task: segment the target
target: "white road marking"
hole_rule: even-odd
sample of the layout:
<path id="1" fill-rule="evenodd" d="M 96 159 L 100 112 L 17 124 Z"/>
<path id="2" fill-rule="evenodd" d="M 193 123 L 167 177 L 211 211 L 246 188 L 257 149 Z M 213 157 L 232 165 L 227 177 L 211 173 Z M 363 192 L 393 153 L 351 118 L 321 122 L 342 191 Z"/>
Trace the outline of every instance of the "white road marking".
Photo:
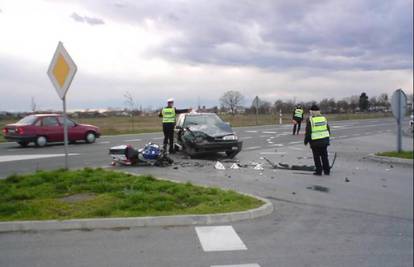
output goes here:
<path id="1" fill-rule="evenodd" d="M 304 149 L 303 148 L 295 147 L 288 147 L 293 150 L 303 151 Z"/>
<path id="2" fill-rule="evenodd" d="M 260 265 L 256 263 L 251 263 L 249 264 L 230 265 L 213 265 L 210 267 L 260 267 Z"/>
<path id="3" fill-rule="evenodd" d="M 298 144 L 303 142 L 301 141 L 294 141 L 292 142 L 287 143 L 289 144 Z"/>
<path id="4" fill-rule="evenodd" d="M 209 226 L 205 227 L 195 227 L 195 229 L 202 247 L 204 251 L 208 252 L 213 251 L 228 251 L 243 250 L 247 250 L 247 248 L 243 242 L 237 234 L 232 226 Z"/>
<path id="5" fill-rule="evenodd" d="M 262 155 L 277 155 L 286 154 L 286 152 L 262 152 L 258 154 Z"/>
<path id="6" fill-rule="evenodd" d="M 0 156 L 0 162 L 21 161 L 19 160 L 41 159 L 43 158 L 62 157 L 66 155 L 64 154 L 33 154 L 31 155 L 10 155 Z M 81 154 L 74 153 L 70 153 L 67 155 L 72 156 L 80 155 Z"/>
<path id="7" fill-rule="evenodd" d="M 109 141 L 103 141 L 99 142 L 99 144 L 109 144 L 111 142 Z"/>
<path id="8" fill-rule="evenodd" d="M 268 141 L 269 144 L 273 144 L 273 141 Z"/>
<path id="9" fill-rule="evenodd" d="M 261 148 L 260 146 L 251 146 L 253 147 L 247 147 L 243 149 L 245 150 L 251 150 Z"/>
<path id="10" fill-rule="evenodd" d="M 143 140 L 141 139 L 130 139 L 128 140 L 123 141 L 125 142 L 139 142 Z"/>
<path id="11" fill-rule="evenodd" d="M 273 145 L 269 145 L 272 146 L 278 147 L 282 147 L 285 145 L 283 144 L 271 144 Z"/>
<path id="12" fill-rule="evenodd" d="M 150 139 L 154 140 L 161 140 L 165 138 L 163 137 L 155 137 Z"/>
<path id="13" fill-rule="evenodd" d="M 272 131 L 264 131 L 261 133 L 266 134 L 276 134 L 276 132 Z"/>
<path id="14" fill-rule="evenodd" d="M 255 131 L 249 130 L 251 131 L 246 131 L 244 132 L 251 133 L 257 133 L 257 131 Z"/>
<path id="15" fill-rule="evenodd" d="M 248 137 L 240 137 L 240 139 L 244 140 L 254 138 L 250 136 L 246 136 Z"/>
<path id="16" fill-rule="evenodd" d="M 349 136 L 347 135 L 344 135 L 339 137 L 343 138 L 347 138 Z"/>

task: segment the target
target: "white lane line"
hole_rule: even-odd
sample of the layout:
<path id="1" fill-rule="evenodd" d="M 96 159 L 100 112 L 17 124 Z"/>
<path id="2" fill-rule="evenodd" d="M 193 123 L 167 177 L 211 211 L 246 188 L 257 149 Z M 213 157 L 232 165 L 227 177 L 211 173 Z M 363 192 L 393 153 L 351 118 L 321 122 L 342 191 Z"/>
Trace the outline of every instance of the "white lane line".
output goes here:
<path id="1" fill-rule="evenodd" d="M 248 137 L 240 137 L 240 139 L 244 140 L 254 138 L 250 136 L 246 136 Z"/>
<path id="2" fill-rule="evenodd" d="M 263 155 L 279 155 L 286 154 L 286 152 L 261 152 L 258 154 Z"/>
<path id="3" fill-rule="evenodd" d="M 301 141 L 294 141 L 292 142 L 287 143 L 289 144 L 298 144 L 303 142 Z"/>
<path id="4" fill-rule="evenodd" d="M 276 134 L 276 132 L 272 131 L 264 131 L 261 133 L 266 134 Z"/>
<path id="5" fill-rule="evenodd" d="M 249 130 L 251 131 L 244 131 L 247 133 L 257 133 L 259 131 L 255 131 Z"/>
<path id="6" fill-rule="evenodd" d="M 109 141 L 103 141 L 99 142 L 99 144 L 109 144 L 111 142 Z"/>
<path id="7" fill-rule="evenodd" d="M 232 226 L 208 226 L 206 227 L 195 227 L 195 229 L 202 247 L 205 252 L 216 251 L 228 251 L 243 250 L 247 250 L 247 248 L 243 242 L 237 234 Z"/>
<path id="8" fill-rule="evenodd" d="M 243 149 L 245 150 L 251 150 L 261 148 L 260 146 L 251 146 L 253 147 L 247 147 Z"/>
<path id="9" fill-rule="evenodd" d="M 274 147 L 272 146 L 277 147 L 282 147 L 285 145 L 283 144 L 274 144 L 270 145 L 270 146 Z"/>
<path id="10" fill-rule="evenodd" d="M 273 141 L 268 141 L 269 144 L 273 144 Z"/>
<path id="11" fill-rule="evenodd" d="M 210 267 L 260 267 L 260 265 L 256 263 L 249 263 L 251 264 L 246 264 L 230 265 L 213 265 Z"/>
<path id="12" fill-rule="evenodd" d="M 131 139 L 127 140 L 124 140 L 124 142 L 139 142 L 143 140 L 141 139 Z"/>
<path id="13" fill-rule="evenodd" d="M 150 139 L 154 140 L 161 140 L 165 138 L 163 137 L 155 137 Z"/>
<path id="14" fill-rule="evenodd" d="M 348 135 L 344 135 L 339 137 L 344 138 L 350 137 Z"/>
<path id="15" fill-rule="evenodd" d="M 41 159 L 43 158 L 62 157 L 66 155 L 64 154 L 34 154 L 32 155 L 12 155 L 0 156 L 0 162 L 21 161 L 19 160 Z M 80 155 L 81 154 L 74 153 L 70 153 L 67 155 L 72 156 Z"/>

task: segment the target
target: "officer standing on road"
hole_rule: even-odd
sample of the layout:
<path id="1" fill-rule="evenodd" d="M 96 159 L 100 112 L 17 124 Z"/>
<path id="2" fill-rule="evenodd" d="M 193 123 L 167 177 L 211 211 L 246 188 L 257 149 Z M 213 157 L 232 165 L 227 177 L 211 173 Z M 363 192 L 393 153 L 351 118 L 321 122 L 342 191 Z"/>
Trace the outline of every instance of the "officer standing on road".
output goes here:
<path id="1" fill-rule="evenodd" d="M 321 115 L 318 105 L 313 104 L 310 110 L 310 116 L 307 120 L 305 137 L 304 142 L 305 146 L 309 143 L 312 150 L 314 161 L 315 166 L 316 170 L 313 174 L 318 176 L 322 175 L 322 169 L 325 175 L 330 175 L 330 169 L 327 148 L 330 142 L 330 129 L 326 118 Z"/>
<path id="2" fill-rule="evenodd" d="M 193 109 L 177 109 L 173 107 L 174 103 L 174 100 L 175 99 L 171 98 L 167 100 L 167 107 L 165 107 L 160 111 L 159 115 L 162 119 L 163 126 L 164 140 L 163 147 L 164 145 L 164 150 L 165 152 L 167 148 L 167 144 L 169 144 L 169 153 L 175 153 L 174 144 L 174 131 L 176 120 L 176 114 L 184 113 L 188 113 Z"/>
<path id="3" fill-rule="evenodd" d="M 301 124 L 303 120 L 304 115 L 304 111 L 301 105 L 297 105 L 293 113 L 293 117 L 292 118 L 294 126 L 293 127 L 293 135 L 295 135 L 295 132 L 298 136 L 301 126 Z"/>

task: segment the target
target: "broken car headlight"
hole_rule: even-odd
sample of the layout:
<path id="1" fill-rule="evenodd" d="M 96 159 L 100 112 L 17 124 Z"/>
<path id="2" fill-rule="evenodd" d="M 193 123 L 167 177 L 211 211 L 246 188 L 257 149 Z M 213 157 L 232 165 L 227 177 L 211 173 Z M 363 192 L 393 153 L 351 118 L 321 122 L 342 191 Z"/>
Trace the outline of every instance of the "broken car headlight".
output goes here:
<path id="1" fill-rule="evenodd" d="M 235 135 L 226 135 L 228 136 L 224 136 L 223 139 L 224 140 L 238 140 L 238 137 Z"/>

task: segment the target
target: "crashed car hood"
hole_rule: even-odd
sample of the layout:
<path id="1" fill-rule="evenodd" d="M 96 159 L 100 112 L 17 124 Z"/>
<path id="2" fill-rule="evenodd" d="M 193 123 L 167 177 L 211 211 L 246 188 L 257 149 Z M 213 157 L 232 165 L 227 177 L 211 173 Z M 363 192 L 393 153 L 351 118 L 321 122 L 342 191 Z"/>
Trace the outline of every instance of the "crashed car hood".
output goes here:
<path id="1" fill-rule="evenodd" d="M 234 134 L 230 126 L 226 124 L 222 123 L 224 124 L 206 125 L 192 125 L 188 127 L 191 131 L 197 131 L 202 132 L 212 137 L 219 137 Z"/>

